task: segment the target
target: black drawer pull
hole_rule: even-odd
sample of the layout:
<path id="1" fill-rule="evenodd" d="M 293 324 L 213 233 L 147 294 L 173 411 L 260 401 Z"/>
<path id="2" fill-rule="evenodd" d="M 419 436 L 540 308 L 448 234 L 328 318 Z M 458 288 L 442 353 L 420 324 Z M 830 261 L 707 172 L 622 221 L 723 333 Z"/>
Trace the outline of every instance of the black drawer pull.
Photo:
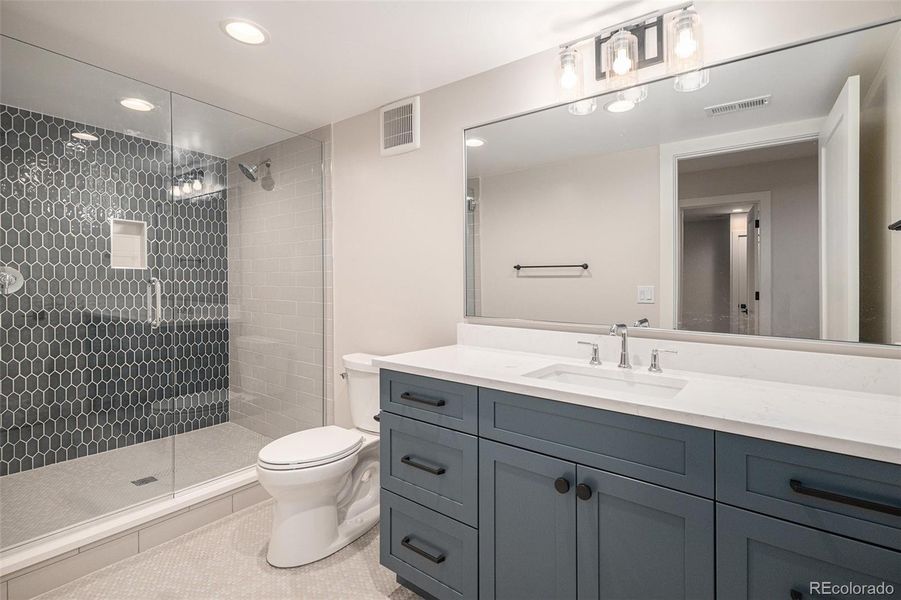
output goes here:
<path id="1" fill-rule="evenodd" d="M 432 467 L 428 465 L 414 461 L 409 455 L 406 455 L 401 458 L 402 463 L 429 473 L 433 475 L 443 475 L 447 470 L 443 467 Z"/>
<path id="2" fill-rule="evenodd" d="M 800 494 L 844 504 L 897 516 L 901 516 L 901 507 L 897 507 L 848 496 L 824 490 L 808 487 L 798 480 L 792 478 L 790 485 L 793 491 Z"/>
<path id="3" fill-rule="evenodd" d="M 423 398 L 415 396 L 408 392 L 405 392 L 401 394 L 400 398 L 404 400 L 416 402 L 436 407 L 441 407 L 445 405 L 445 400 L 441 399 L 437 399 Z"/>
<path id="4" fill-rule="evenodd" d="M 790 599 L 793 600 L 802 600 L 804 595 L 800 592 L 794 589 L 793 589 L 791 590 L 790 591 Z"/>
<path id="5" fill-rule="evenodd" d="M 410 550 L 436 564 L 442 563 L 446 558 L 444 554 L 440 554 L 435 556 L 420 548 L 414 545 L 410 541 L 410 536 L 406 536 L 401 541 L 402 546 Z"/>

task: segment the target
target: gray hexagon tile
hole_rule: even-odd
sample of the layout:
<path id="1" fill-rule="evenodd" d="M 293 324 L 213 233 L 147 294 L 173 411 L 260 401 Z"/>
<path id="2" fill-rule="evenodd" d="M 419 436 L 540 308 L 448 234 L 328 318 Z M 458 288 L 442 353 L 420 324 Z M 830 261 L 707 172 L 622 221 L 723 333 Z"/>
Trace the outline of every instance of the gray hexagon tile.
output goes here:
<path id="1" fill-rule="evenodd" d="M 16 267 L 26 278 L 25 288 L 0 300 L 0 476 L 228 421 L 227 228 L 227 162 L 223 159 L 57 118 L 0 104 L 0 264 Z M 110 221 L 113 217 L 148 223 L 148 270 L 110 269 Z M 146 289 L 149 276 L 163 281 L 164 326 L 155 330 L 147 323 Z M 200 189 L 173 196 L 170 183 L 190 182 L 201 179 Z M 77 131 L 96 135 L 95 142 L 72 137 Z"/>

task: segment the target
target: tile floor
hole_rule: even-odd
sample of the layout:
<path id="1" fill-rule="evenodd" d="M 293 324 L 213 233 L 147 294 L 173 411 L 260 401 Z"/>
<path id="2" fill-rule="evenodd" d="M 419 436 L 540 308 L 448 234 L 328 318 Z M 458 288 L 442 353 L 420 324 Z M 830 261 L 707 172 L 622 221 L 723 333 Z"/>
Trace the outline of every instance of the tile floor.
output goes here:
<path id="1" fill-rule="evenodd" d="M 170 437 L 67 461 L 0 478 L 0 496 L 2 503 L 0 514 L 0 547 L 6 548 L 78 523 L 206 481 L 254 464 L 259 449 L 271 440 L 257 433 L 233 423 L 225 423 Z M 149 476 L 156 477 L 157 481 L 141 486 L 134 485 L 132 481 Z"/>
<path id="2" fill-rule="evenodd" d="M 273 505 L 271 500 L 247 509 L 39 596 L 39 600 L 231 600 L 367 600 L 372 599 L 411 600 L 419 597 L 397 584 L 393 573 L 380 566 L 378 560 L 378 531 L 377 527 L 341 551 L 321 561 L 295 569 L 277 569 L 266 564 L 265 555 Z"/>

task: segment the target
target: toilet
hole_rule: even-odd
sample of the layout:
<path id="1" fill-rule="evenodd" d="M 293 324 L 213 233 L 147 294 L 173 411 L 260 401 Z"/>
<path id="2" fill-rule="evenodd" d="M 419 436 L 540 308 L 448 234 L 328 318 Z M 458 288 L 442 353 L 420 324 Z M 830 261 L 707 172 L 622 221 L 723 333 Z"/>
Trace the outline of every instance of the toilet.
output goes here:
<path id="1" fill-rule="evenodd" d="M 317 561 L 339 550 L 365 533 L 378 522 L 379 514 L 379 425 L 376 419 L 379 411 L 379 369 L 372 365 L 373 354 L 351 354 L 343 357 L 347 380 L 353 430 L 332 425 L 305 430 L 282 437 L 265 446 L 258 454 L 257 471 L 260 484 L 276 501 L 267 559 L 271 566 L 283 568 L 294 567 Z"/>

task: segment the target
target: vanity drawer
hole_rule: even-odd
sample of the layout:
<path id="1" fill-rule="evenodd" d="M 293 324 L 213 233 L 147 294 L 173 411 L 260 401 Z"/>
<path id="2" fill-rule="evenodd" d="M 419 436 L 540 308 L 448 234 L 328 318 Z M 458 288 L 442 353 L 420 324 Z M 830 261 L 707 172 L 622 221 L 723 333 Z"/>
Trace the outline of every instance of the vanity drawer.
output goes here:
<path id="1" fill-rule="evenodd" d="M 380 374 L 381 392 L 380 406 L 382 410 L 475 435 L 478 428 L 477 406 L 478 402 L 478 387 L 382 369 Z"/>
<path id="2" fill-rule="evenodd" d="M 383 412 L 381 419 L 380 451 L 381 455 L 381 486 L 427 507 L 473 526 L 477 526 L 478 508 L 478 439 L 473 436 Z"/>
<path id="3" fill-rule="evenodd" d="M 398 496 L 386 490 L 381 490 L 380 557 L 381 564 L 394 571 L 397 575 L 439 599 L 477 598 L 478 567 L 478 543 L 476 530 Z"/>
<path id="4" fill-rule="evenodd" d="M 717 500 L 855 538 L 901 550 L 901 466 L 801 447 L 717 432 Z"/>
<path id="5" fill-rule="evenodd" d="M 622 475 L 710 498 L 714 495 L 714 435 L 713 431 L 587 407 L 481 388 L 479 394 L 479 432 L 481 436 Z"/>
<path id="6" fill-rule="evenodd" d="M 889 598 L 901 600 L 901 553 L 773 518 L 723 505 L 717 503 L 717 598 L 755 600 L 826 598 Z M 821 588 L 827 582 L 833 585 L 884 585 L 894 589 L 890 594 L 854 590 L 832 594 Z"/>

